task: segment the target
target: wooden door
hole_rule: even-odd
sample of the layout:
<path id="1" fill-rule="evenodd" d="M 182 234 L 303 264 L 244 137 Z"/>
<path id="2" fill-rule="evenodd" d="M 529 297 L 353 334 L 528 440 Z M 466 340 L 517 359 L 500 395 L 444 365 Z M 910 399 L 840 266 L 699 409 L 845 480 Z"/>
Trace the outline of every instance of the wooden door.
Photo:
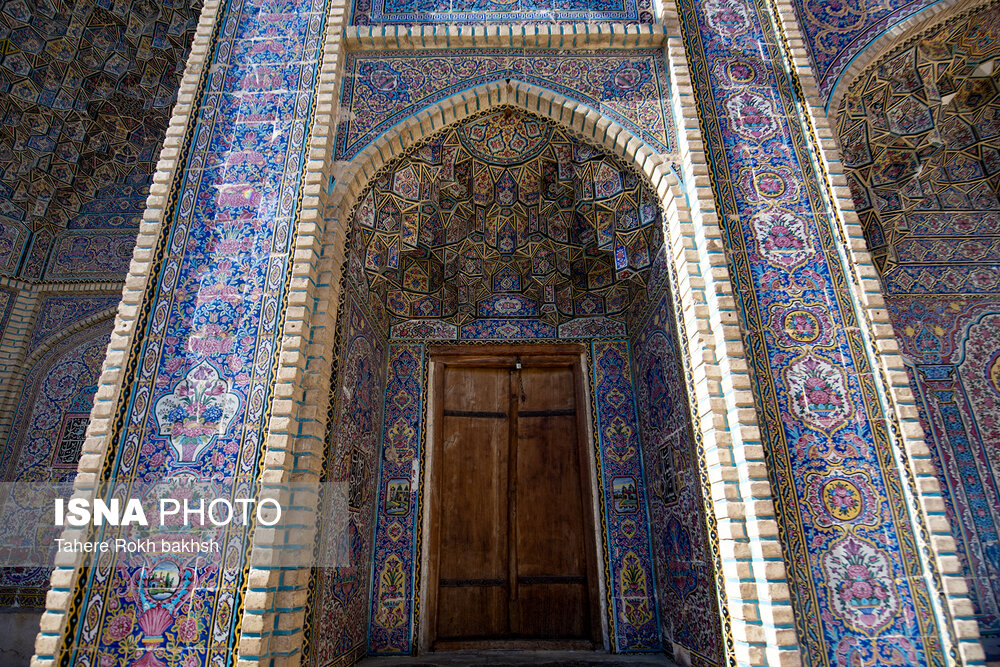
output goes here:
<path id="1" fill-rule="evenodd" d="M 566 355 L 506 354 L 484 356 L 452 356 L 438 369 L 435 489 L 437 511 L 431 533 L 436 533 L 437 554 L 432 554 L 432 599 L 437 612 L 432 634 L 437 648 L 483 643 L 496 646 L 513 641 L 588 641 L 595 639 L 593 558 L 588 516 L 590 485 L 586 480 L 586 460 L 581 446 L 580 375 L 578 360 Z"/>

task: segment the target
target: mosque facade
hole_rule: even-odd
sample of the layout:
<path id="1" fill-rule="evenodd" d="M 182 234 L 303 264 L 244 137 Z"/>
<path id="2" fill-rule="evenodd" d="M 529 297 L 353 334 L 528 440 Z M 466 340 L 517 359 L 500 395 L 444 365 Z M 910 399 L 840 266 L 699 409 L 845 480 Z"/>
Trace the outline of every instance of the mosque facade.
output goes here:
<path id="1" fill-rule="evenodd" d="M 110 667 L 349 666 L 368 656 L 407 656 L 459 648 L 538 647 L 666 655 L 682 666 L 1000 665 L 1000 3 L 962 0 L 205 0 L 16 1 L 0 6 L 0 634 L 10 638 L 9 664 Z M 181 547 L 187 526 L 57 525 L 38 505 L 75 494 L 82 498 L 205 501 L 273 497 L 286 518 L 274 527 L 257 514 L 245 529 L 203 525 L 196 545 Z M 56 541 L 149 544 L 151 549 L 51 550 L 37 562 L 27 548 Z"/>

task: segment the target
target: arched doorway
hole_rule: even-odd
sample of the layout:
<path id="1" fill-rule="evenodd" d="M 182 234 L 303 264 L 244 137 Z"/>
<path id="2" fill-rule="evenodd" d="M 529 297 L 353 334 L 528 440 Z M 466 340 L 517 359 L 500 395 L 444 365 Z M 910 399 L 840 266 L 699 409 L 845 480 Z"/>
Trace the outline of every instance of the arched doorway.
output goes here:
<path id="1" fill-rule="evenodd" d="M 466 120 L 414 148 L 374 178 L 353 211 L 338 321 L 340 326 L 326 467 L 328 479 L 349 484 L 353 565 L 319 575 L 314 587 L 311 659 L 322 665 L 348 654 L 405 654 L 439 648 L 441 640 L 492 642 L 541 636 L 559 641 L 581 641 L 617 652 L 668 651 L 676 644 L 716 665 L 722 653 L 714 572 L 669 293 L 662 221 L 656 197 L 642 177 L 557 125 L 514 108 L 498 108 Z M 522 561 L 517 529 L 511 531 L 512 478 L 521 475 L 501 443 L 522 440 L 517 420 L 544 417 L 565 445 L 560 465 L 578 465 L 562 478 L 580 480 L 546 504 L 575 504 L 563 519 L 580 519 L 571 531 L 577 561 L 563 571 L 518 572 L 511 561 Z M 496 557 L 495 570 L 442 573 L 442 521 L 479 526 L 462 507 L 486 497 L 491 521 L 480 537 Z M 519 626 L 510 602 L 524 591 L 518 582 L 550 591 L 549 604 L 567 604 L 581 611 L 573 628 L 556 630 Z M 559 391 L 526 391 L 560 404 L 520 407 L 524 378 L 536 369 L 527 359 L 561 355 L 565 382 Z M 441 626 L 441 592 L 495 600 L 492 606 L 466 601 L 470 609 L 492 608 L 494 617 L 458 629 Z M 474 392 L 447 389 L 445 355 L 474 369 L 496 368 Z M 442 470 L 448 444 L 467 454 L 475 435 L 493 427 L 483 461 L 456 460 L 456 473 Z M 436 489 L 464 487 L 450 516 Z M 449 397 L 485 396 L 493 391 L 493 404 L 448 405 Z M 461 474 L 462 466 L 496 471 L 472 483 Z M 459 419 L 503 421 L 505 427 L 448 425 Z M 527 383 L 560 384 L 547 371 Z M 543 527 L 534 529 L 536 542 L 553 544 Z M 526 478 L 545 472 L 541 462 Z"/>

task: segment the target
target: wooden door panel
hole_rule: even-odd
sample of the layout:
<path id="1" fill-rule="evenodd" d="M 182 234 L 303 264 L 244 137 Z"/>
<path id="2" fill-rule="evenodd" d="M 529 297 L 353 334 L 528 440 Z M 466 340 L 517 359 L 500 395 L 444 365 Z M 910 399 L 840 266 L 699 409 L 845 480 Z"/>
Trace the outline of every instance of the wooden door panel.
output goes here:
<path id="1" fill-rule="evenodd" d="M 511 615 L 512 634 L 520 638 L 564 640 L 569 639 L 590 639 L 589 617 L 586 613 L 589 605 L 589 594 L 586 579 L 576 584 L 559 583 L 555 584 L 538 583 L 531 585 L 519 585 L 518 599 L 512 605 Z"/>
<path id="2" fill-rule="evenodd" d="M 438 638 L 445 639 L 504 635 L 507 631 L 507 589 L 508 569 L 506 532 L 508 515 L 506 450 L 509 437 L 507 413 L 509 400 L 507 372 L 502 369 L 457 368 L 446 371 L 442 429 L 440 497 L 441 517 L 438 605 Z"/>
<path id="3" fill-rule="evenodd" d="M 503 646 L 513 640 L 591 640 L 600 632 L 592 613 L 595 558 L 588 537 L 589 486 L 582 474 L 586 460 L 579 438 L 579 374 L 573 365 L 579 357 L 540 356 L 522 362 L 511 352 L 494 352 L 442 364 L 438 378 L 435 480 L 436 519 L 431 529 L 438 551 L 431 568 L 434 585 L 431 596 L 433 638 L 439 648 L 466 646 Z"/>
<path id="4" fill-rule="evenodd" d="M 506 636 L 508 625 L 507 586 L 458 586 L 454 587 L 441 585 L 438 592 L 438 624 L 437 639 L 444 641 L 486 639 Z"/>
<path id="5" fill-rule="evenodd" d="M 516 566 L 517 586 L 512 605 L 512 633 L 525 637 L 552 638 L 582 638 L 588 632 L 587 585 L 587 566 L 583 527 L 583 506 L 576 426 L 574 375 L 570 367 L 557 368 L 526 368 L 521 372 L 517 392 L 520 396 L 517 421 L 516 455 Z"/>

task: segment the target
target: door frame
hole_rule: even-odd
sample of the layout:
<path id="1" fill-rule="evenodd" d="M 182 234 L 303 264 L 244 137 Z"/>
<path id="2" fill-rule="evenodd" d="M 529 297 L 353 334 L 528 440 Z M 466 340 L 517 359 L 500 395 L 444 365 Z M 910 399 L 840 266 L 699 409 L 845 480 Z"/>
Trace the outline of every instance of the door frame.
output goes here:
<path id="1" fill-rule="evenodd" d="M 423 511 L 419 528 L 427 539 L 421 540 L 418 591 L 423 604 L 416 604 L 417 652 L 421 654 L 432 651 L 437 623 L 437 582 L 440 551 L 440 508 L 436 481 L 441 477 L 439 449 L 442 443 L 444 370 L 450 366 L 511 368 L 511 358 L 530 359 L 531 366 L 569 367 L 573 371 L 577 412 L 577 434 L 583 498 L 584 514 L 584 538 L 589 585 L 590 633 L 593 644 L 608 650 L 610 646 L 604 566 L 598 566 L 598 555 L 604 553 L 597 460 L 592 420 L 592 406 L 587 359 L 587 346 L 581 343 L 525 344 L 477 344 L 428 345 L 427 441 L 424 448 L 426 459 L 421 491 Z M 515 641 L 518 647 L 533 644 L 542 649 L 552 642 Z"/>

